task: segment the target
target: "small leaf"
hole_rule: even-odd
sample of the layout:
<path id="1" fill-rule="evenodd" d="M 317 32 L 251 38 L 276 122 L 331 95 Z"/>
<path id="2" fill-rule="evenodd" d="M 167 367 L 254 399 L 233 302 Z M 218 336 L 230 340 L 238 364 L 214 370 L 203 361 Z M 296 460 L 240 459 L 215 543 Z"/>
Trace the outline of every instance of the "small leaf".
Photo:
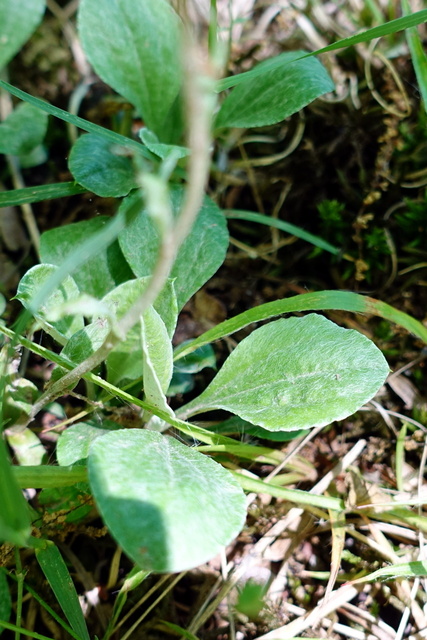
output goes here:
<path id="1" fill-rule="evenodd" d="M 164 0 L 157 0 L 153 2 L 134 2 L 134 0 L 82 0 L 79 9 L 79 32 L 86 55 L 97 73 L 103 80 L 135 106 L 149 128 L 160 135 L 162 125 L 180 89 L 182 76 L 180 36 L 180 20 L 170 4 Z M 101 14 L 103 29 L 99 29 L 99 18 Z"/>
<path id="2" fill-rule="evenodd" d="M 45 0 L 14 0 L 11 2 L 6 1 L 0 2 L 0 68 L 3 68 L 16 54 L 31 35 L 41 21 L 45 8 Z"/>
<path id="3" fill-rule="evenodd" d="M 77 284 L 71 276 L 67 276 L 59 287 L 50 295 L 45 300 L 44 304 L 40 307 L 35 316 L 42 328 L 61 344 L 64 344 L 69 337 L 84 326 L 83 317 L 80 315 L 70 315 L 53 322 L 49 322 L 49 315 L 50 311 L 55 312 L 56 308 L 68 302 L 78 298 L 80 293 Z M 43 287 L 48 281 L 53 272 L 57 271 L 57 267 L 50 264 L 41 264 L 35 266 L 25 273 L 19 284 L 16 297 L 28 309 L 32 312 L 32 302 L 36 295 L 39 294 Z"/>
<path id="4" fill-rule="evenodd" d="M 129 156 L 119 153 L 120 148 L 104 138 L 94 134 L 85 134 L 80 137 L 73 146 L 69 159 L 69 168 L 76 181 L 92 192 L 103 197 L 119 197 L 127 195 L 129 191 L 137 186 L 132 160 Z"/>
<path id="5" fill-rule="evenodd" d="M 73 272 L 73 276 L 81 292 L 100 298 L 116 286 L 132 276 L 130 270 L 116 241 L 109 245 L 109 247 L 98 252 L 96 256 L 90 258 Z M 60 266 L 67 256 L 81 246 L 85 240 L 101 231 L 111 219 L 105 216 L 99 217 L 53 229 L 45 232 L 41 235 L 40 250 L 41 261 Z"/>
<path id="6" fill-rule="evenodd" d="M 93 442 L 88 461 L 90 485 L 99 509 L 112 534 L 130 558 L 142 568 L 159 572 L 178 572 L 200 565 L 214 556 L 240 532 L 245 519 L 245 496 L 229 472 L 209 458 L 171 438 L 150 430 L 119 430 Z"/>
<path id="7" fill-rule="evenodd" d="M 228 244 L 228 233 L 224 215 L 213 201 L 206 196 L 192 230 L 181 247 L 171 273 L 170 277 L 175 279 L 174 283 L 178 304 L 178 310 L 182 308 L 187 301 L 217 270 L 224 260 Z M 154 224 L 145 209 L 141 209 L 134 219 L 119 235 L 119 242 L 124 255 L 136 276 L 149 276 L 152 272 L 157 259 L 159 247 L 159 236 Z M 183 202 L 184 190 L 182 186 L 176 186 L 171 189 L 171 199 L 174 215 L 178 215 Z M 121 206 L 121 210 L 125 211 L 134 206 L 137 196 L 130 196 L 126 198 Z"/>
<path id="8" fill-rule="evenodd" d="M 44 548 L 36 548 L 36 557 L 44 574 L 50 585 L 63 612 L 72 628 L 82 640 L 90 640 L 86 624 L 75 588 L 66 565 L 57 547 L 50 541 L 46 541 Z"/>
<path id="9" fill-rule="evenodd" d="M 165 326 L 159 315 L 154 308 L 150 307 L 140 320 L 141 332 L 141 339 L 143 355 L 143 381 L 145 398 L 153 405 L 171 414 L 172 411 L 167 403 L 165 395 L 172 377 L 173 364 L 172 353 L 172 345 Z"/>
<path id="10" fill-rule="evenodd" d="M 46 452 L 42 444 L 36 434 L 29 429 L 25 429 L 13 430 L 8 430 L 7 440 L 9 445 L 13 450 L 19 464 L 25 466 L 37 466 L 41 465 Z"/>
<path id="11" fill-rule="evenodd" d="M 212 346 L 208 344 L 196 350 L 190 354 L 178 360 L 175 366 L 175 371 L 179 372 L 192 374 L 197 373 L 206 368 L 216 369 L 216 356 Z"/>
<path id="12" fill-rule="evenodd" d="M 334 90 L 334 85 L 326 70 L 316 58 L 307 58 L 292 62 L 305 53 L 301 51 L 285 52 L 279 56 L 261 63 L 256 68 L 257 74 L 246 78 L 235 87 L 225 99 L 216 118 L 215 128 L 232 127 L 254 127 L 270 125 L 281 121 L 300 110 L 319 96 Z"/>
<path id="13" fill-rule="evenodd" d="M 33 106 L 24 103 L 18 105 L 14 111 L 0 124 L 0 153 L 15 155 L 19 155 L 28 154 L 41 143 L 45 136 L 47 130 L 48 116 Z"/>
<path id="14" fill-rule="evenodd" d="M 24 422 L 25 418 L 29 416 L 31 412 L 34 403 L 39 394 L 37 387 L 30 381 L 24 378 L 17 378 L 12 375 L 9 379 L 6 386 L 3 403 L 3 419 L 4 423 L 8 428 L 12 425 Z"/>
<path id="15" fill-rule="evenodd" d="M 111 431 L 119 428 L 117 424 L 105 419 L 102 423 L 96 424 L 92 422 L 81 422 L 67 428 L 60 436 L 57 443 L 56 452 L 58 464 L 64 466 L 75 464 L 86 464 L 86 460 L 89 454 L 89 450 L 92 443 L 96 439 L 105 435 Z"/>
<path id="16" fill-rule="evenodd" d="M 257 329 L 240 343 L 227 359 L 219 372 L 204 392 L 197 398 L 184 407 L 180 415 L 188 416 L 215 408 L 229 411 L 252 423 L 271 431 L 294 430 L 326 425 L 351 415 L 376 394 L 388 375 L 389 368 L 383 355 L 371 341 L 357 331 L 340 328 L 322 316 L 310 314 L 302 318 L 281 319 Z"/>
<path id="17" fill-rule="evenodd" d="M 177 160 L 185 157 L 189 155 L 190 151 L 188 148 L 176 145 L 160 143 L 158 138 L 155 133 L 146 128 L 142 128 L 139 132 L 139 137 L 147 148 L 154 154 L 163 159 L 173 154 Z"/>

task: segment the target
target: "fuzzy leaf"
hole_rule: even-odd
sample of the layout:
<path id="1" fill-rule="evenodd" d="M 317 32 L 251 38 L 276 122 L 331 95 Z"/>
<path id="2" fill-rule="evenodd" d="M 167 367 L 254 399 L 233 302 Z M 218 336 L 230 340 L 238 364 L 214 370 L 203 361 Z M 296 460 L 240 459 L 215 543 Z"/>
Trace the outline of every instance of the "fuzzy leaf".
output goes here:
<path id="1" fill-rule="evenodd" d="M 132 0 L 82 0 L 79 9 L 79 32 L 86 55 L 100 77 L 135 106 L 149 128 L 160 136 L 162 125 L 180 89 L 182 76 L 180 47 L 180 20 L 168 1 L 163 0 L 136 2 Z M 100 26 L 100 16 L 102 16 L 102 30 Z"/>
<path id="2" fill-rule="evenodd" d="M 4 0 L 0 4 L 0 68 L 3 68 L 16 54 L 31 35 L 40 22 L 42 18 L 45 8 L 45 0 L 14 0 L 11 2 Z"/>
<path id="3" fill-rule="evenodd" d="M 31 105 L 23 103 L 18 105 L 14 111 L 0 124 L 0 153 L 15 155 L 21 155 L 30 154 L 43 140 L 47 130 L 48 120 L 48 115 Z"/>
<path id="4" fill-rule="evenodd" d="M 192 230 L 181 247 L 171 273 L 170 277 L 175 279 L 174 283 L 178 304 L 178 310 L 182 308 L 187 300 L 214 274 L 221 265 L 224 259 L 228 245 L 228 233 L 224 215 L 213 201 L 206 196 Z M 159 246 L 159 238 L 155 225 L 145 209 L 141 209 L 132 221 L 119 235 L 119 242 L 124 255 L 136 276 L 146 276 L 151 275 L 157 258 Z M 174 215 L 178 215 L 183 200 L 184 190 L 180 185 L 171 189 L 171 199 Z M 133 206 L 137 197 L 131 195 L 124 200 L 121 210 L 125 211 Z"/>
<path id="5" fill-rule="evenodd" d="M 69 159 L 69 168 L 76 181 L 90 191 L 102 197 L 119 197 L 127 195 L 131 189 L 137 187 L 132 161 L 129 156 L 118 153 L 120 148 L 104 138 L 94 134 L 81 135 L 73 146 Z"/>
<path id="6" fill-rule="evenodd" d="M 225 409 L 252 423 L 271 431 L 303 429 L 318 426 L 322 426 L 349 416 L 375 395 L 387 377 L 389 368 L 383 355 L 373 343 L 359 332 L 341 328 L 320 315 L 310 314 L 302 318 L 281 319 L 257 329 L 240 343 L 227 359 L 218 374 L 202 394 L 183 408 L 182 415 L 188 416 L 212 409 Z"/>
<path id="7" fill-rule="evenodd" d="M 232 127 L 254 127 L 271 125 L 281 121 L 300 110 L 315 99 L 323 94 L 334 90 L 334 85 L 326 70 L 316 58 L 307 58 L 292 62 L 305 53 L 301 51 L 295 51 L 281 54 L 275 58 L 269 59 L 256 66 L 257 73 L 242 80 L 239 85 L 235 87 L 225 99 L 216 118 L 215 128 Z"/>
<path id="8" fill-rule="evenodd" d="M 96 440 L 91 447 L 88 463 L 90 485 L 98 507 L 104 520 L 114 537 L 130 558 L 143 569 L 159 572 L 178 572 L 200 565 L 214 556 L 239 533 L 244 523 L 246 510 L 244 494 L 228 471 L 209 458 L 172 438 L 151 431 L 133 429 L 114 432 Z"/>

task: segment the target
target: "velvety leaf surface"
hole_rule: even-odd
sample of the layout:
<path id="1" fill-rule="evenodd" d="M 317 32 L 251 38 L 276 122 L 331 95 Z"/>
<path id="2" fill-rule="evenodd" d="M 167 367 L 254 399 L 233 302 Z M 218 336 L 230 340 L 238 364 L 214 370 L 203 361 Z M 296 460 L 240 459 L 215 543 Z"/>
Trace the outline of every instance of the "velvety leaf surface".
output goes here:
<path id="1" fill-rule="evenodd" d="M 203 393 L 182 410 L 186 417 L 209 409 L 225 409 L 252 423 L 271 431 L 280 430 L 301 429 L 324 425 L 349 416 L 375 395 L 387 377 L 389 370 L 386 360 L 374 343 L 357 331 L 341 328 L 320 315 L 310 314 L 304 317 L 277 320 L 256 330 L 241 342 L 227 359 L 218 374 Z"/>
<path id="2" fill-rule="evenodd" d="M 133 429 L 114 432 L 96 440 L 91 447 L 88 463 L 90 485 L 102 517 L 117 541 L 129 557 L 143 569 L 159 572 L 177 572 L 200 565 L 214 556 L 239 533 L 244 523 L 246 510 L 244 494 L 229 472 L 209 458 L 172 438 L 151 431 Z"/>
<path id="3" fill-rule="evenodd" d="M 141 330 L 141 337 L 143 356 L 143 381 L 145 398 L 152 404 L 169 413 L 171 410 L 167 402 L 165 395 L 168 389 L 172 376 L 173 366 L 172 349 L 172 345 L 165 326 L 158 313 L 151 306 L 141 318 L 140 324 Z"/>
<path id="4" fill-rule="evenodd" d="M 116 385 L 125 380 L 134 380 L 142 377 L 144 372 L 143 338 L 142 333 L 146 324 L 150 335 L 148 341 L 151 345 L 147 348 L 151 356 L 151 363 L 160 382 L 162 390 L 166 392 L 172 373 L 172 348 L 169 336 L 163 320 L 154 308 L 150 307 L 144 315 L 145 322 L 143 327 L 140 322 L 129 331 L 125 339 L 109 354 L 107 361 L 108 381 Z M 147 284 L 147 279 L 141 278 L 128 281 L 116 288 L 104 297 L 103 302 L 109 305 L 118 319 L 124 315 L 143 292 Z"/>
<path id="5" fill-rule="evenodd" d="M 36 318 L 43 329 L 62 344 L 65 344 L 68 338 L 84 326 L 83 316 L 79 314 L 66 316 L 56 321 L 49 321 L 49 313 L 55 310 L 62 305 L 78 298 L 80 294 L 79 289 L 75 281 L 71 276 L 67 276 L 62 283 L 45 301 L 43 305 L 35 315 Z M 33 267 L 23 276 L 19 284 L 16 297 L 25 307 L 31 311 L 31 304 L 34 297 L 48 281 L 53 272 L 58 268 L 50 264 L 41 264 Z"/>
<path id="6" fill-rule="evenodd" d="M 131 277 L 132 274 L 125 260 L 117 242 L 113 242 L 106 250 L 99 251 L 95 256 L 91 257 L 81 266 L 73 272 L 73 276 L 81 292 L 100 298 L 117 285 Z M 111 219 L 103 215 L 99 217 L 46 231 L 41 235 L 40 254 L 42 262 L 58 265 L 62 264 L 65 258 L 89 237 L 96 235 Z"/>
<path id="7" fill-rule="evenodd" d="M 182 308 L 187 301 L 217 270 L 224 260 L 228 244 L 228 234 L 225 217 L 221 211 L 213 201 L 206 196 L 192 230 L 180 249 L 170 277 L 175 279 L 174 285 L 178 303 L 178 309 Z M 141 209 L 130 224 L 119 234 L 119 242 L 124 255 L 136 276 L 146 276 L 151 274 L 157 258 L 159 245 L 158 233 L 153 222 L 145 209 Z M 171 188 L 171 200 L 174 214 L 178 215 L 183 200 L 184 190 L 181 186 Z M 122 208 L 126 210 L 134 205 L 136 197 L 131 195 L 122 203 Z"/>
<path id="8" fill-rule="evenodd" d="M 127 155 L 117 154 L 118 146 L 103 138 L 94 134 L 85 134 L 80 137 L 73 146 L 69 158 L 69 168 L 76 181 L 90 191 L 102 197 L 119 197 L 127 195 L 131 189 L 136 187 L 135 175 L 131 158 Z"/>
<path id="9" fill-rule="evenodd" d="M 157 0 L 153 2 L 134 2 L 134 0 L 82 0 L 79 9 L 79 32 L 86 55 L 100 77 L 137 108 L 148 127 L 160 136 L 162 124 L 180 89 L 182 73 L 181 69 L 180 22 L 178 17 L 167 0 Z M 102 28 L 100 28 L 100 16 L 102 16 Z"/>
<path id="10" fill-rule="evenodd" d="M 97 424 L 93 422 L 81 422 L 67 428 L 60 436 L 57 442 L 56 453 L 58 464 L 64 466 L 75 464 L 85 464 L 89 453 L 90 446 L 96 439 L 105 435 L 111 431 L 120 428 L 115 423 L 105 420 L 101 423 Z"/>
<path id="11" fill-rule="evenodd" d="M 306 52 L 301 51 L 285 52 L 256 66 L 257 73 L 249 76 L 242 80 L 239 85 L 235 87 L 225 99 L 216 118 L 215 128 L 230 127 L 256 127 L 274 124 L 299 111 L 315 99 L 323 94 L 334 90 L 334 85 L 326 70 L 316 58 L 306 58 L 295 62 L 291 62 Z M 265 72 L 261 73 L 264 68 Z"/>
<path id="12" fill-rule="evenodd" d="M 0 125 L 0 153 L 15 155 L 21 155 L 28 154 L 38 146 L 43 140 L 47 131 L 48 119 L 47 115 L 31 105 L 24 103 L 18 105 L 14 110 Z"/>
<path id="13" fill-rule="evenodd" d="M 3 0 L 0 4 L 0 69 L 4 67 L 14 56 L 31 35 L 41 20 L 45 9 L 45 0 L 14 0 L 11 2 L 7 0 Z"/>

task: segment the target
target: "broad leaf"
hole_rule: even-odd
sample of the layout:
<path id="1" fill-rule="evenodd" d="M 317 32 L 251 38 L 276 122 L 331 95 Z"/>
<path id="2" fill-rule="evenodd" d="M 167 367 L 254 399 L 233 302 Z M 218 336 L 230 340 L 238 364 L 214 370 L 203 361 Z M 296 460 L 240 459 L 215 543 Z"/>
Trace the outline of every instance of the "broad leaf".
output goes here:
<path id="1" fill-rule="evenodd" d="M 214 556 L 238 534 L 245 520 L 245 496 L 229 472 L 209 458 L 172 438 L 146 430 L 120 430 L 98 439 L 92 444 L 88 462 L 90 485 L 98 507 L 105 522 L 114 537 L 130 558 L 142 568 L 159 572 L 178 572 L 200 565 Z"/>
<path id="2" fill-rule="evenodd" d="M 34 315 L 41 327 L 55 339 L 62 344 L 66 343 L 67 339 L 84 326 L 83 316 L 79 314 L 66 316 L 56 321 L 50 321 L 50 312 L 55 313 L 58 308 L 62 305 L 77 299 L 81 293 L 75 281 L 71 276 L 67 276 L 62 283 L 53 293 L 46 297 L 45 302 Z M 19 284 L 16 297 L 28 309 L 32 312 L 32 303 L 37 294 L 39 294 L 43 287 L 49 280 L 52 274 L 57 271 L 57 267 L 50 264 L 40 264 L 32 268 L 24 275 Z"/>
<path id="3" fill-rule="evenodd" d="M 18 105 L 14 111 L 0 124 L 0 153 L 15 155 L 21 155 L 28 154 L 36 148 L 43 140 L 47 130 L 48 120 L 48 116 L 33 106 L 24 103 Z"/>
<path id="4" fill-rule="evenodd" d="M 278 57 L 260 63 L 256 68 L 258 73 L 246 79 L 233 89 L 225 99 L 217 116 L 215 123 L 215 128 L 232 127 L 254 127 L 274 124 L 299 111 L 319 96 L 334 90 L 334 85 L 326 70 L 316 58 L 307 58 L 292 62 L 305 53 L 300 51 L 281 53 Z"/>
<path id="5" fill-rule="evenodd" d="M 129 279 L 132 275 L 117 242 L 115 240 L 108 248 L 100 251 L 93 257 L 88 256 L 88 260 L 73 272 L 73 276 L 81 292 L 100 298 L 120 283 Z M 44 232 L 41 237 L 40 250 L 40 255 L 42 262 L 58 265 L 63 264 L 66 257 L 83 244 L 85 240 L 96 235 L 111 219 L 105 216 L 101 216 L 88 220 L 60 227 Z"/>
<path id="6" fill-rule="evenodd" d="M 9 429 L 7 437 L 7 442 L 12 449 L 18 463 L 23 466 L 36 466 L 41 465 L 43 460 L 46 455 L 46 452 L 41 442 L 36 434 L 28 428 L 15 430 Z"/>
<path id="7" fill-rule="evenodd" d="M 42 18 L 45 8 L 45 0 L 13 0 L 13 2 L 6 0 L 0 1 L 0 68 L 3 68 L 16 54 L 31 35 L 40 22 Z"/>
<path id="8" fill-rule="evenodd" d="M 84 0 L 80 3 L 79 14 L 79 32 L 86 55 L 100 77 L 135 106 L 149 128 L 159 135 L 164 121 L 180 89 L 182 74 L 181 63 L 180 22 L 178 16 L 166 0 L 157 0 L 153 2 L 134 2 L 134 0 Z M 100 26 L 100 16 L 102 16 L 102 30 Z"/>
<path id="9" fill-rule="evenodd" d="M 375 344 L 358 332 L 339 327 L 322 316 L 310 314 L 302 318 L 281 319 L 257 329 L 240 343 L 227 359 L 218 374 L 202 394 L 183 408 L 181 415 L 189 416 L 211 409 L 225 409 L 252 423 L 272 431 L 303 429 L 318 426 L 322 426 L 349 416 L 375 395 L 387 377 L 389 370 L 386 360 Z"/>
<path id="10" fill-rule="evenodd" d="M 192 230 L 181 247 L 171 273 L 170 277 L 175 279 L 174 285 L 178 303 L 178 309 L 182 308 L 187 301 L 217 270 L 224 260 L 228 244 L 228 233 L 224 215 L 213 201 L 206 196 Z M 136 276 L 147 276 L 151 274 L 157 259 L 159 247 L 159 237 L 155 225 L 145 209 L 141 209 L 130 224 L 119 234 L 119 242 L 124 255 Z M 174 214 L 178 215 L 183 201 L 184 189 L 180 186 L 174 186 L 171 191 L 171 200 Z M 121 210 L 125 211 L 134 206 L 137 196 L 130 195 L 126 198 L 121 206 Z"/>
<path id="11" fill-rule="evenodd" d="M 90 191 L 102 197 L 119 197 L 127 195 L 131 189 L 136 187 L 135 175 L 131 157 L 119 152 L 121 148 L 102 137 L 94 134 L 85 134 L 80 137 L 73 146 L 69 159 L 69 168 L 76 181 Z"/>

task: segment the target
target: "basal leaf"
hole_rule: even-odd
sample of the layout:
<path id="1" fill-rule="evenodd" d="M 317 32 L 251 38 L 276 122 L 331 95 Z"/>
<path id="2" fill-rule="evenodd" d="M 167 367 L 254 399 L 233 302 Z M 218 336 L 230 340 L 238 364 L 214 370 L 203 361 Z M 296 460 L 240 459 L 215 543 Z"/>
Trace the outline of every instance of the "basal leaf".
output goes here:
<path id="1" fill-rule="evenodd" d="M 165 395 L 168 389 L 172 376 L 173 364 L 172 349 L 172 345 L 165 326 L 158 313 L 151 306 L 141 318 L 141 337 L 143 356 L 143 381 L 145 398 L 152 404 L 168 412 L 172 410 L 167 403 Z"/>
<path id="2" fill-rule="evenodd" d="M 85 134 L 80 137 L 73 146 L 69 159 L 69 168 L 76 181 L 90 191 L 102 197 L 119 197 L 127 195 L 131 189 L 136 187 L 135 175 L 131 157 L 120 152 L 120 148 L 101 136 L 93 134 Z"/>
<path id="3" fill-rule="evenodd" d="M 90 257 L 73 272 L 73 276 L 81 292 L 89 294 L 99 298 L 119 284 L 132 276 L 129 268 L 124 259 L 118 243 L 114 241 L 108 248 L 98 251 L 96 256 Z M 53 229 L 45 232 L 41 235 L 40 254 L 42 262 L 58 265 L 63 264 L 66 257 L 77 249 L 90 237 L 96 238 L 96 234 L 110 222 L 110 218 L 103 216 Z"/>
<path id="4" fill-rule="evenodd" d="M 292 62 L 305 53 L 300 51 L 282 53 L 277 57 L 261 63 L 256 67 L 258 73 L 243 80 L 230 93 L 225 99 L 216 118 L 215 128 L 232 127 L 250 127 L 270 125 L 281 121 L 300 110 L 319 96 L 334 90 L 334 85 L 326 70 L 316 58 L 307 58 Z M 261 73 L 264 67 L 266 73 Z"/>
<path id="5" fill-rule="evenodd" d="M 0 68 L 3 68 L 15 55 L 30 36 L 41 21 L 45 8 L 45 0 L 13 0 L 13 3 L 6 0 L 0 1 Z"/>
<path id="6" fill-rule="evenodd" d="M 71 276 L 67 276 L 59 287 L 45 299 L 44 303 L 34 315 L 42 328 L 59 342 L 64 345 L 68 338 L 84 326 L 83 316 L 79 314 L 66 316 L 56 321 L 50 321 L 49 314 L 62 305 L 78 298 L 80 294 L 79 289 L 75 281 Z M 57 271 L 57 267 L 51 264 L 41 264 L 33 267 L 24 275 L 19 284 L 16 296 L 26 308 L 32 311 L 32 302 L 48 281 L 52 274 Z"/>
<path id="7" fill-rule="evenodd" d="M 87 57 L 100 77 L 136 107 L 148 127 L 160 136 L 162 124 L 180 89 L 182 74 L 181 64 L 180 23 L 178 16 L 166 0 L 135 2 L 131 0 L 84 0 L 80 3 L 79 14 L 79 32 Z M 100 28 L 100 16 L 102 16 L 102 28 Z"/>
<path id="8" fill-rule="evenodd" d="M 119 430 L 96 440 L 91 447 L 88 463 L 90 485 L 98 507 L 105 522 L 116 540 L 130 558 L 143 569 L 159 572 L 177 572 L 200 565 L 214 556 L 240 532 L 245 519 L 245 496 L 229 472 L 209 458 L 171 438 L 150 430 Z"/>
<path id="9" fill-rule="evenodd" d="M 149 150 L 154 154 L 163 159 L 173 154 L 177 160 L 189 155 L 190 151 L 188 148 L 176 145 L 160 143 L 158 137 L 153 132 L 146 128 L 142 128 L 139 132 L 139 135 L 142 141 Z"/>
<path id="10" fill-rule="evenodd" d="M 192 230 L 181 247 L 170 275 L 173 279 L 178 303 L 178 309 L 182 308 L 187 300 L 214 274 L 221 265 L 224 259 L 228 245 L 228 233 L 224 215 L 213 201 L 206 196 Z M 119 242 L 124 255 L 136 276 L 147 276 L 151 274 L 157 259 L 159 244 L 159 238 L 155 225 L 149 216 L 146 210 L 141 208 L 141 210 L 119 236 Z M 174 214 L 178 215 L 183 201 L 184 189 L 180 186 L 176 186 L 171 189 L 171 200 Z M 126 197 L 120 209 L 125 211 L 134 205 L 138 195 Z"/>
<path id="11" fill-rule="evenodd" d="M 31 105 L 23 103 L 18 105 L 14 111 L 0 124 L 0 153 L 15 155 L 23 155 L 28 154 L 36 148 L 43 140 L 47 131 L 48 119 L 47 115 Z"/>
<path id="12" fill-rule="evenodd" d="M 272 431 L 303 429 L 318 426 L 323 426 L 352 414 L 375 395 L 387 377 L 389 370 L 386 360 L 374 343 L 358 332 L 339 327 L 322 316 L 310 314 L 302 318 L 281 319 L 257 329 L 240 343 L 227 359 L 218 374 L 202 394 L 183 408 L 181 415 L 189 416 L 211 409 L 225 409 L 252 423 Z"/>

